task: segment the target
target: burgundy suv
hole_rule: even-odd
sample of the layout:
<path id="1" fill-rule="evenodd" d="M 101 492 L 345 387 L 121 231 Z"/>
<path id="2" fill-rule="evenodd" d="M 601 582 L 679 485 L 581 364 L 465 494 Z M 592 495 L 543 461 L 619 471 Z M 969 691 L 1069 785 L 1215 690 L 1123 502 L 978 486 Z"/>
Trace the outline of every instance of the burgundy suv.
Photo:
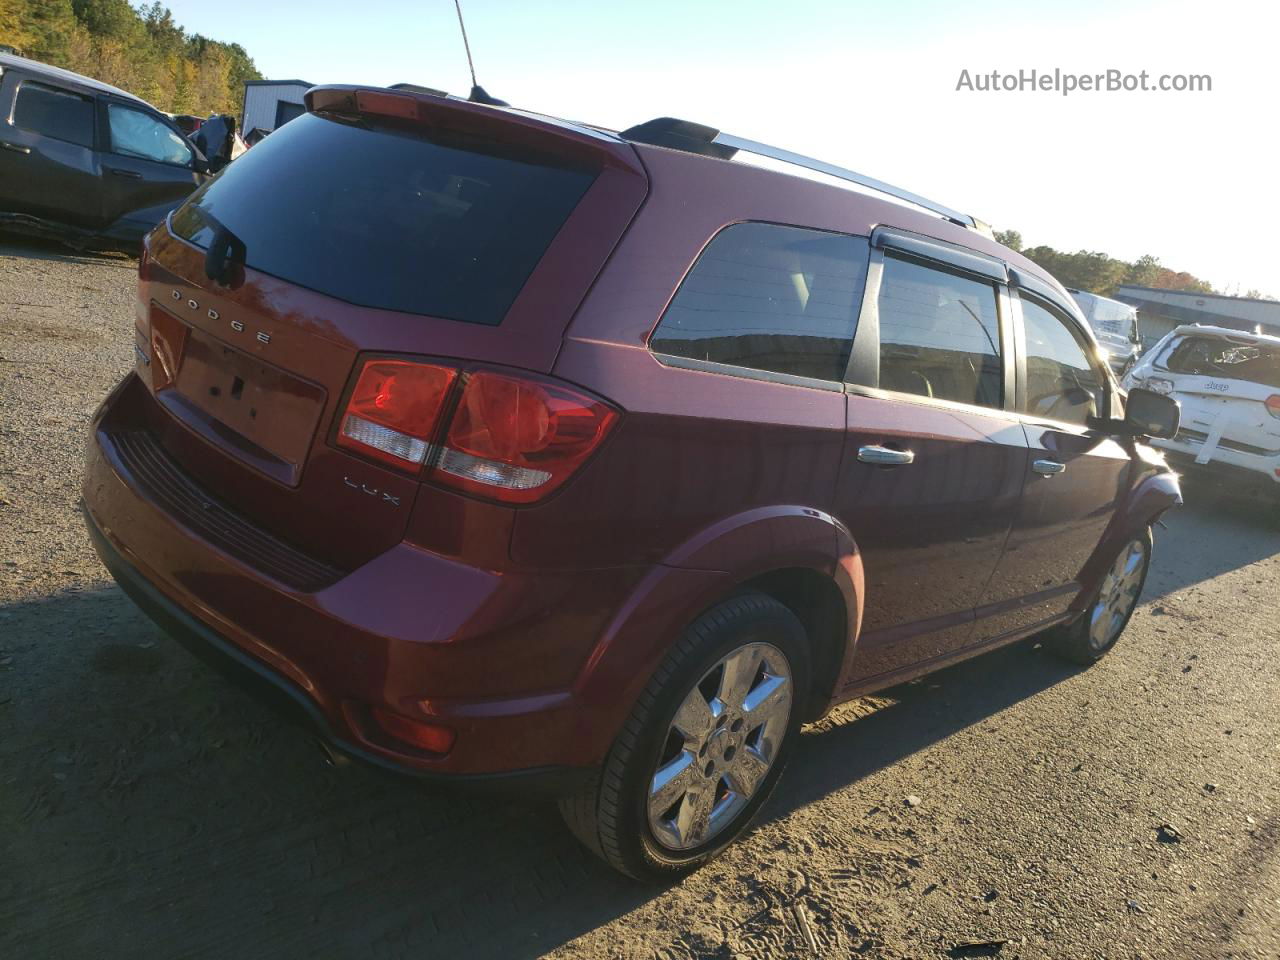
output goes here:
<path id="1" fill-rule="evenodd" d="M 1112 647 L 1135 605 L 1149 561 L 1152 521 L 1180 499 L 1176 479 L 1138 437 L 1172 434 L 1178 410 L 1167 398 L 1135 389 L 1125 402 L 1065 289 L 968 217 L 853 173 L 680 121 L 653 121 L 617 134 L 510 110 L 406 91 L 321 86 L 307 94 L 307 110 L 200 189 L 148 237 L 139 268 L 136 365 L 96 415 L 83 492 L 89 528 L 103 561 L 128 594 L 179 640 L 302 708 L 331 750 L 441 781 L 504 779 L 556 789 L 572 831 L 618 870 L 661 877 L 702 864 L 740 834 L 775 785 L 801 725 L 846 700 L 1045 630 L 1065 655 L 1090 663 Z M 823 183 L 740 161 L 758 152 L 827 174 Z"/>

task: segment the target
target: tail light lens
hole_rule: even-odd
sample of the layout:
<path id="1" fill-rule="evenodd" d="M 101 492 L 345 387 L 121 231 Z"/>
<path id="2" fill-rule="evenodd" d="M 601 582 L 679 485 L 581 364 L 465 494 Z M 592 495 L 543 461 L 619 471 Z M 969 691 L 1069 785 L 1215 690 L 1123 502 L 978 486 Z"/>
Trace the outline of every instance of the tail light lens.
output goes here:
<path id="1" fill-rule="evenodd" d="M 451 366 L 395 359 L 371 359 L 364 363 L 344 413 L 336 442 L 414 473 L 425 464 L 431 481 L 505 503 L 532 503 L 561 486 L 597 448 L 617 419 L 619 413 L 600 400 L 563 385 L 537 378 L 489 370 L 460 371 Z"/>
<path id="2" fill-rule="evenodd" d="M 365 362 L 349 399 L 337 440 L 340 445 L 353 448 L 398 467 L 419 467 L 425 462 L 445 408 L 445 403 L 459 372 L 453 367 L 391 359 L 376 359 Z"/>
<path id="3" fill-rule="evenodd" d="M 1266 398 L 1264 402 L 1268 413 L 1273 417 L 1280 419 L 1280 394 L 1273 394 Z"/>
<path id="4" fill-rule="evenodd" d="M 562 484 L 596 448 L 616 419 L 616 412 L 598 400 L 558 385 L 487 371 L 475 371 L 468 376 L 436 466 L 435 481 L 509 502 L 524 503 L 539 499 Z"/>

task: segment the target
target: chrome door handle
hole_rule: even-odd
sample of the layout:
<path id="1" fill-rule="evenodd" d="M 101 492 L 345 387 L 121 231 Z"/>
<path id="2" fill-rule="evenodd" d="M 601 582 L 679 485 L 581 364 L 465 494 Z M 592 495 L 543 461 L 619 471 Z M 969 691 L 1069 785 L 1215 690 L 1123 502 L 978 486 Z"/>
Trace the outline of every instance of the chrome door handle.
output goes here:
<path id="1" fill-rule="evenodd" d="M 0 146 L 7 150 L 23 154 L 31 154 L 31 147 L 6 141 L 2 142 L 0 142 Z"/>
<path id="2" fill-rule="evenodd" d="M 107 172 L 113 175 L 128 179 L 141 179 L 141 174 L 131 170 L 120 168 L 106 168 Z"/>
<path id="3" fill-rule="evenodd" d="M 880 465 L 902 465 L 911 464 L 914 460 L 914 452 L 907 450 L 899 450 L 877 445 L 861 446 L 858 451 L 858 460 L 862 462 Z"/>
<path id="4" fill-rule="evenodd" d="M 1041 476 L 1050 477 L 1063 473 L 1066 469 L 1066 465 L 1060 462 L 1046 459 L 1035 460 L 1031 468 Z"/>

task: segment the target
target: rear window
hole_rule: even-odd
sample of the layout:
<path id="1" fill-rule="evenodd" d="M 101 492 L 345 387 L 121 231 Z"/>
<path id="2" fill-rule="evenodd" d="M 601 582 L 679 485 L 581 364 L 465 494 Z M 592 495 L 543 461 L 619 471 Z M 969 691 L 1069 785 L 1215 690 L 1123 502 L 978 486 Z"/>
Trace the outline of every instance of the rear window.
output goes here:
<path id="1" fill-rule="evenodd" d="M 201 188 L 171 218 L 176 235 L 205 247 L 214 234 L 205 212 L 244 242 L 248 267 L 354 304 L 491 325 L 499 324 L 546 249 L 594 180 L 595 173 L 534 159 L 496 145 L 463 142 L 306 114 L 278 129 Z"/>
<path id="2" fill-rule="evenodd" d="M 650 347 L 659 354 L 813 379 L 843 380 L 862 295 L 868 256 L 867 239 L 766 223 L 742 223 L 726 227 L 710 242 L 687 276 L 651 338 Z"/>
<path id="3" fill-rule="evenodd" d="M 1173 345 L 1163 362 L 1168 370 L 1175 373 L 1241 380 L 1280 388 L 1280 348 L 1269 345 L 1238 344 L 1217 338 L 1203 337 L 1187 337 Z"/>
<path id="4" fill-rule="evenodd" d="M 19 89 L 13 113 L 14 125 L 49 137 L 92 148 L 94 140 L 94 105 L 91 99 L 60 89 L 30 82 L 23 82 Z"/>

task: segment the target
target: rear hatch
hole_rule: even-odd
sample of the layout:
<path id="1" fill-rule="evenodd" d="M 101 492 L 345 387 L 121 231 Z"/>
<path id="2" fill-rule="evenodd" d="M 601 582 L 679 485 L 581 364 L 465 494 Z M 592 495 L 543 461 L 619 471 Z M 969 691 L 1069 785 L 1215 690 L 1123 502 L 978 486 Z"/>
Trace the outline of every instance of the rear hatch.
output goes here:
<path id="1" fill-rule="evenodd" d="M 1195 443 L 1209 444 L 1259 456 L 1280 456 L 1280 345 L 1246 335 L 1195 334 L 1173 342 L 1157 363 L 1157 374 L 1167 370 L 1174 394 L 1182 406 L 1180 438 Z"/>
<path id="2" fill-rule="evenodd" d="M 644 197 L 647 182 L 631 148 L 612 137 L 551 120 L 429 95 L 324 86 L 308 93 L 309 112 L 280 128 L 206 184 L 149 237 L 140 268 L 139 369 L 158 404 L 148 427 L 162 451 L 209 495 L 272 535 L 340 569 L 351 569 L 403 539 L 419 479 L 337 446 L 333 436 L 358 364 L 383 353 L 479 362 L 541 373 L 550 371 L 573 313 Z"/>

